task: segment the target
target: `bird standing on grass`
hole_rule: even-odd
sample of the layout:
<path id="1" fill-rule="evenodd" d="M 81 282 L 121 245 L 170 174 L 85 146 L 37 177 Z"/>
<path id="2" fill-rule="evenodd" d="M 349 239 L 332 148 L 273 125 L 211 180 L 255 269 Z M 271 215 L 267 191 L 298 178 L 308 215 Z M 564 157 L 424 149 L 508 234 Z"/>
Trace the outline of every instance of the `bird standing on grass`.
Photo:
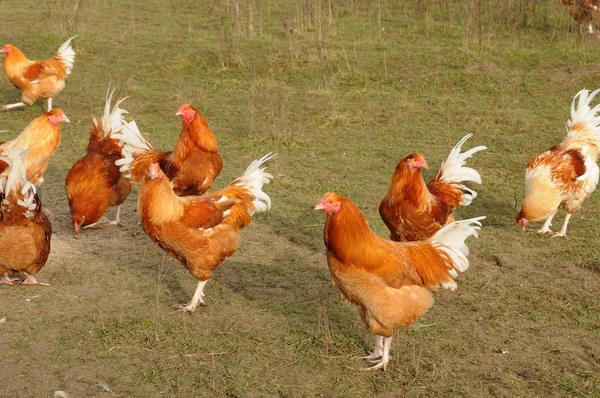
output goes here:
<path id="1" fill-rule="evenodd" d="M 390 349 L 393 335 L 399 328 L 411 325 L 433 305 L 432 292 L 441 288 L 455 290 L 458 273 L 466 271 L 470 265 L 467 256 L 469 251 L 464 241 L 472 234 L 475 238 L 485 216 L 454 222 L 445 226 L 427 240 L 419 242 L 396 242 L 379 237 L 370 229 L 365 217 L 351 201 L 334 193 L 327 193 L 313 209 L 327 212 L 324 230 L 324 239 L 330 272 L 333 280 L 342 293 L 342 297 L 357 307 L 365 324 L 376 335 L 374 352 L 364 358 L 375 364 L 365 370 L 381 369 L 385 370 L 390 359 Z"/>
<path id="2" fill-rule="evenodd" d="M 597 162 L 600 151 L 600 104 L 590 109 L 590 103 L 600 91 L 600 89 L 590 92 L 584 89 L 577 93 L 572 103 L 571 110 L 571 119 L 567 123 L 567 135 L 560 144 L 534 156 L 526 166 L 525 175 L 526 192 L 522 207 L 516 219 L 523 231 L 531 221 L 545 221 L 538 233 L 552 233 L 551 222 L 561 205 L 567 213 L 561 230 L 551 237 L 566 237 L 567 226 L 572 214 L 578 210 L 595 189 L 599 180 L 599 169 Z"/>
<path id="3" fill-rule="evenodd" d="M 73 36 L 60 46 L 56 54 L 53 58 L 41 61 L 30 61 L 20 50 L 14 46 L 7 44 L 0 50 L 1 53 L 5 53 L 4 69 L 9 79 L 13 85 L 22 91 L 21 102 L 2 106 L 0 106 L 0 110 L 6 110 L 19 107 L 30 106 L 39 99 L 47 99 L 47 111 L 52 110 L 52 99 L 65 88 L 65 80 L 71 73 L 74 63 L 75 53 L 71 46 L 71 41 L 77 36 Z"/>

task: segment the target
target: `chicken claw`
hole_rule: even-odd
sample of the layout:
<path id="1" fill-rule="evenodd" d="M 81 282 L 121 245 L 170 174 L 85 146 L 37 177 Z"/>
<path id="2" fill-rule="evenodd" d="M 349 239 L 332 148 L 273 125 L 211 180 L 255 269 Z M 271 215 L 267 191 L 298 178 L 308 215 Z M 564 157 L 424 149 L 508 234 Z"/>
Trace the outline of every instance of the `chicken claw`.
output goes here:
<path id="1" fill-rule="evenodd" d="M 27 285 L 36 285 L 49 286 L 49 284 L 47 283 L 38 282 L 33 276 L 26 273 L 25 272 L 26 278 L 22 283 L 22 284 Z"/>
<path id="2" fill-rule="evenodd" d="M 3 284 L 12 285 L 14 281 L 20 280 L 18 278 L 14 278 L 14 279 L 9 277 L 8 274 L 4 274 L 0 280 L 0 284 Z"/>
<path id="3" fill-rule="evenodd" d="M 206 305 L 202 297 L 204 296 L 203 289 L 208 280 L 204 281 L 199 282 L 193 297 L 191 301 L 188 305 L 176 305 L 177 310 L 170 313 L 180 312 L 178 311 L 193 313 L 196 309 L 198 305 Z"/>

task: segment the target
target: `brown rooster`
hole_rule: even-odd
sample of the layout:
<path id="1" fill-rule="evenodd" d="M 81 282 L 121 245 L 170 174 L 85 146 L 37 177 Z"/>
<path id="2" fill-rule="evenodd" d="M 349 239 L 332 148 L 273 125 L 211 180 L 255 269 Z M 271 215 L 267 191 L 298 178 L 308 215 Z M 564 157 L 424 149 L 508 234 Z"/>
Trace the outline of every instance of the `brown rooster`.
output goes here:
<path id="1" fill-rule="evenodd" d="M 567 226 L 571 216 L 594 191 L 598 183 L 600 174 L 597 162 L 600 151 L 600 104 L 590 109 L 590 103 L 600 91 L 600 88 L 591 93 L 587 90 L 582 90 L 576 94 L 571 107 L 571 119 L 567 123 L 567 135 L 561 143 L 533 157 L 526 166 L 525 175 L 526 190 L 523 205 L 517 217 L 517 222 L 524 231 L 530 221 L 546 221 L 538 232 L 543 233 L 552 233 L 550 228 L 552 220 L 561 204 L 567 213 L 561 230 L 552 237 L 566 237 Z"/>
<path id="2" fill-rule="evenodd" d="M 23 106 L 30 106 L 39 99 L 47 99 L 47 109 L 49 112 L 52 108 L 52 98 L 62 91 L 65 86 L 65 80 L 70 74 L 73 67 L 75 57 L 75 53 L 71 46 L 71 41 L 77 36 L 74 36 L 63 43 L 53 58 L 42 61 L 34 61 L 28 60 L 24 54 L 17 48 L 9 44 L 4 45 L 0 52 L 7 54 L 5 59 L 4 66 L 5 71 L 9 79 L 13 85 L 22 91 L 21 102 L 7 105 L 0 107 L 0 111 Z"/>
<path id="3" fill-rule="evenodd" d="M 424 155 L 415 153 L 403 158 L 396 167 L 388 193 L 381 203 L 379 209 L 381 217 L 391 232 L 391 239 L 397 241 L 415 241 L 424 240 L 430 237 L 447 224 L 454 221 L 453 213 L 456 208 L 470 205 L 477 193 L 463 185 L 463 181 L 471 181 L 481 184 L 481 178 L 478 172 L 471 168 L 463 167 L 467 159 L 477 152 L 486 149 L 485 145 L 473 148 L 461 154 L 461 147 L 473 134 L 469 134 L 461 139 L 451 151 L 447 159 L 442 165 L 435 178 L 426 185 L 422 175 L 421 168 L 428 168 Z"/>
<path id="4" fill-rule="evenodd" d="M 600 0 L 562 0 L 562 3 L 568 7 L 570 16 L 579 24 L 579 33 L 583 35 L 583 25 L 587 23 L 587 33 L 592 34 L 594 33 L 594 27 L 598 27 L 600 24 Z M 595 38 L 599 38 L 598 33 Z"/>
<path id="5" fill-rule="evenodd" d="M 25 165 L 27 170 L 27 180 L 38 186 L 42 185 L 44 175 L 47 169 L 50 158 L 57 148 L 60 143 L 61 135 L 61 129 L 60 124 L 69 120 L 61 109 L 57 108 L 43 114 L 32 121 L 23 131 L 18 137 L 11 141 L 0 143 L 0 155 L 5 153 L 6 150 L 12 148 L 19 148 L 28 149 Z M 2 169 L 0 166 L 0 176 L 2 176 Z"/>
<path id="6" fill-rule="evenodd" d="M 90 139 L 87 149 L 87 154 L 75 163 L 68 173 L 65 182 L 65 186 L 73 225 L 76 232 L 82 227 L 88 228 L 97 225 L 98 220 L 103 216 L 109 207 L 117 206 L 115 221 L 108 224 L 119 225 L 121 204 L 125 201 L 131 190 L 131 184 L 128 178 L 122 175 L 115 164 L 116 160 L 121 159 L 121 147 L 118 140 L 110 137 L 111 133 L 120 131 L 125 123 L 123 114 L 128 112 L 118 107 L 124 99 L 118 100 L 111 111 L 111 104 L 113 92 L 107 94 L 103 117 L 99 121 L 94 117 L 93 126 L 90 131 Z"/>
<path id="7" fill-rule="evenodd" d="M 200 195 L 208 191 L 214 180 L 221 171 L 223 162 L 218 150 L 218 145 L 203 116 L 199 111 L 188 104 L 183 104 L 176 114 L 182 117 L 182 129 L 173 152 L 157 152 L 152 147 L 142 136 L 135 123 L 130 123 L 120 132 L 112 134 L 113 138 L 120 139 L 124 144 L 123 153 L 124 159 L 117 162 L 123 173 L 131 174 L 134 182 L 140 182 L 144 177 L 151 163 L 157 163 L 172 183 L 175 194 L 180 196 L 193 195 Z M 128 165 L 129 169 L 123 166 Z"/>
<path id="8" fill-rule="evenodd" d="M 399 328 L 411 325 L 429 309 L 433 303 L 432 291 L 442 288 L 453 290 L 457 288 L 455 280 L 460 272 L 464 272 L 469 266 L 468 249 L 464 241 L 471 235 L 477 236 L 483 217 L 459 221 L 447 225 L 427 240 L 420 242 L 396 242 L 379 237 L 370 229 L 365 217 L 351 201 L 333 193 L 327 193 L 318 203 L 314 210 L 324 210 L 327 214 L 324 230 L 324 238 L 330 272 L 343 297 L 357 307 L 365 324 L 376 336 L 375 348 L 372 354 L 364 358 L 376 364 L 365 370 L 386 369 L 393 335 Z"/>
<path id="9" fill-rule="evenodd" d="M 138 214 L 140 215 L 143 229 L 148 236 L 171 256 L 179 260 L 199 282 L 191 302 L 179 308 L 186 312 L 193 312 L 199 304 L 203 304 L 204 286 L 219 265 L 237 250 L 240 230 L 250 224 L 253 215 L 257 212 L 265 212 L 270 208 L 271 200 L 262 190 L 263 184 L 269 183 L 272 176 L 264 171 L 262 165 L 273 157 L 269 154 L 258 160 L 253 161 L 244 173 L 228 186 L 214 193 L 201 196 L 189 196 L 181 197 L 175 194 L 172 184 L 157 163 L 151 163 L 146 170 L 141 182 L 138 201 Z M 134 174 L 140 174 L 139 164 L 132 169 Z"/>
<path id="10" fill-rule="evenodd" d="M 26 180 L 25 156 L 27 152 L 20 148 L 12 148 L 5 151 L 5 156 L 0 156 L 0 162 L 8 166 L 8 172 L 6 177 L 0 178 L 0 273 L 1 277 L 0 283 L 10 284 L 16 279 L 11 279 L 9 274 L 17 272 L 26 276 L 23 284 L 39 284 L 34 277 L 46 263 L 49 255 L 52 226 L 42 209 L 42 203 L 37 195 L 35 186 Z"/>

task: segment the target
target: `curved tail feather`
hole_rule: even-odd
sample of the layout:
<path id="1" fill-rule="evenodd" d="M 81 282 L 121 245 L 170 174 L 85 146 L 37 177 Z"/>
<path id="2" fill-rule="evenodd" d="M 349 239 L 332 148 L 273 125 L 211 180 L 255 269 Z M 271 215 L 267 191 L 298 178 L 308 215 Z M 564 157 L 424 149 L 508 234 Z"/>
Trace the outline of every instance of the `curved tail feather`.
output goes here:
<path id="1" fill-rule="evenodd" d="M 462 184 L 462 182 L 469 181 L 481 184 L 481 176 L 477 171 L 469 167 L 464 167 L 466 160 L 478 152 L 488 148 L 484 146 L 477 146 L 465 152 L 461 153 L 462 146 L 473 134 L 468 134 L 459 141 L 451 151 L 447 159 L 443 162 L 435 179 L 444 182 L 457 184 L 462 191 L 462 195 L 461 206 L 469 206 L 478 193 Z"/>
<path id="2" fill-rule="evenodd" d="M 75 56 L 75 52 L 71 46 L 71 42 L 77 35 L 70 38 L 65 42 L 61 45 L 56 54 L 55 58 L 59 61 L 65 66 L 67 75 L 70 75 L 74 64 Z"/>
<path id="3" fill-rule="evenodd" d="M 600 111 L 600 103 L 593 108 L 590 108 L 590 103 L 600 91 L 600 89 L 595 89 L 591 94 L 589 90 L 583 89 L 576 94 L 571 105 L 571 119 L 567 121 L 566 127 L 567 133 L 566 143 L 568 148 L 586 145 L 594 147 L 596 153 L 600 152 L 600 117 L 598 114 Z"/>
<path id="4" fill-rule="evenodd" d="M 277 156 L 275 154 L 269 153 L 261 158 L 252 162 L 248 167 L 244 173 L 225 188 L 217 192 L 216 194 L 235 200 L 236 204 L 231 208 L 231 214 L 225 222 L 236 226 L 242 228 L 249 224 L 253 215 L 257 212 L 265 212 L 269 210 L 271 206 L 271 199 L 266 193 L 262 191 L 263 185 L 270 183 L 273 176 L 265 171 L 266 167 L 261 167 L 262 165 Z"/>
<path id="5" fill-rule="evenodd" d="M 447 264 L 450 276 L 455 279 L 458 275 L 457 272 L 465 272 L 469 267 L 469 262 L 467 258 L 469 251 L 465 241 L 468 237 L 473 236 L 478 237 L 478 231 L 482 225 L 480 221 L 487 217 L 483 216 L 454 222 L 447 225 L 430 238 L 430 244 L 445 254 L 449 263 Z M 457 286 L 455 280 L 451 279 L 441 285 L 444 289 L 455 290 Z"/>

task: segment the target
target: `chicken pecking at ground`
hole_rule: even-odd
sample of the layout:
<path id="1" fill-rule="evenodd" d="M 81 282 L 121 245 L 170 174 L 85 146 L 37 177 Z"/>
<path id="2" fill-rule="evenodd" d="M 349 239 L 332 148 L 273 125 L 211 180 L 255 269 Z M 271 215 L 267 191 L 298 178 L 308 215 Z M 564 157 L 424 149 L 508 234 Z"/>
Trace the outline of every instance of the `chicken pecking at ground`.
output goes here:
<path id="1" fill-rule="evenodd" d="M 240 230 L 250 224 L 253 215 L 257 212 L 265 212 L 270 208 L 271 202 L 269 196 L 262 191 L 263 184 L 269 183 L 272 175 L 265 172 L 261 166 L 274 156 L 269 154 L 258 160 L 253 161 L 244 173 L 228 186 L 216 192 L 202 196 L 178 196 L 174 191 L 172 184 L 158 163 L 127 165 L 134 175 L 143 175 L 139 192 L 138 209 L 144 231 L 149 237 L 171 256 L 179 260 L 185 267 L 199 282 L 190 304 L 179 308 L 185 312 L 193 312 L 199 304 L 203 304 L 203 288 L 216 269 L 226 258 L 234 254 L 238 246 Z M 142 173 L 141 167 L 145 168 Z"/>
<path id="2" fill-rule="evenodd" d="M 143 179 L 151 163 L 157 163 L 172 183 L 175 194 L 182 196 L 191 195 L 201 195 L 207 191 L 221 171 L 223 163 L 222 158 L 218 152 L 218 146 L 215 138 L 210 130 L 206 121 L 200 112 L 189 104 L 183 104 L 176 114 L 182 117 L 182 128 L 177 142 L 173 152 L 157 152 L 152 147 L 143 137 L 134 123 L 129 124 L 133 127 L 111 135 L 124 143 L 123 154 L 124 158 L 116 163 L 121 167 L 121 171 L 132 176 L 132 180 L 137 183 Z"/>
<path id="3" fill-rule="evenodd" d="M 0 157 L 0 161 L 8 170 L 7 176 L 0 178 L 0 272 L 1 278 L 0 283 L 11 284 L 16 280 L 9 277 L 14 271 L 26 276 L 23 284 L 39 284 L 34 277 L 46 263 L 49 255 L 52 226 L 42 209 L 42 203 L 37 195 L 35 186 L 26 179 L 25 157 L 27 152 L 20 148 L 12 148 L 5 151 L 5 155 Z"/>
<path id="4" fill-rule="evenodd" d="M 380 204 L 379 210 L 381 217 L 391 232 L 390 240 L 399 241 L 417 241 L 426 239 L 430 237 L 447 224 L 454 221 L 453 213 L 456 208 L 469 205 L 478 194 L 461 183 L 469 181 L 481 184 L 481 178 L 478 172 L 471 168 L 464 166 L 466 160 L 476 153 L 485 149 L 485 146 L 475 147 L 463 153 L 460 152 L 462 146 L 473 134 L 469 134 L 461 139 L 452 150 L 433 180 L 426 185 L 422 175 L 421 168 L 428 168 L 426 161 L 422 154 L 414 153 L 400 160 L 394 173 L 390 187 L 386 196 Z"/>
<path id="5" fill-rule="evenodd" d="M 50 158 L 57 148 L 60 143 L 61 135 L 61 123 L 70 121 L 62 110 L 57 108 L 43 114 L 32 121 L 23 131 L 18 137 L 13 140 L 5 142 L 0 142 L 0 155 L 5 154 L 7 149 L 14 148 L 22 148 L 28 150 L 25 162 L 27 173 L 27 180 L 39 187 L 44 181 L 44 175 L 47 169 Z M 4 167 L 0 166 L 0 178 L 5 172 Z"/>
<path id="6" fill-rule="evenodd" d="M 74 63 L 75 57 L 75 53 L 71 46 L 71 41 L 77 36 L 73 36 L 60 46 L 56 54 L 53 58 L 41 61 L 31 61 L 17 48 L 7 43 L 0 51 L 6 54 L 4 65 L 5 72 L 14 86 L 22 91 L 21 102 L 7 105 L 0 107 L 0 111 L 24 106 L 30 106 L 39 99 L 47 99 L 47 109 L 49 112 L 52 108 L 52 99 L 65 88 L 65 80 L 71 73 Z"/>
<path id="7" fill-rule="evenodd" d="M 600 90 L 596 90 L 591 93 L 584 89 L 577 93 L 572 103 L 571 110 L 571 119 L 567 123 L 567 136 L 560 144 L 534 156 L 526 166 L 525 175 L 526 190 L 524 202 L 520 211 L 516 218 L 523 232 L 530 221 L 546 221 L 538 232 L 543 233 L 552 233 L 550 228 L 552 220 L 561 204 L 567 213 L 561 230 L 552 237 L 566 237 L 567 227 L 569 220 L 573 213 L 579 209 L 585 200 L 595 189 L 599 180 L 599 168 L 597 164 L 600 147 L 600 105 L 590 108 L 590 103 Z"/>
<path id="8" fill-rule="evenodd" d="M 86 155 L 75 163 L 66 176 L 65 187 L 71 214 L 72 223 L 76 233 L 82 227 L 88 228 L 97 225 L 98 220 L 103 216 L 109 207 L 116 206 L 116 220 L 108 224 L 118 225 L 120 221 L 120 207 L 131 191 L 131 184 L 128 178 L 122 175 L 114 162 L 122 158 L 121 152 L 122 148 L 117 139 L 111 138 L 111 134 L 120 131 L 125 123 L 123 115 L 128 112 L 118 107 L 125 99 L 119 99 L 111 109 L 113 92 L 107 93 L 103 116 L 100 120 L 93 118 L 93 126 L 90 131 L 90 139 L 86 151 Z"/>
<path id="9" fill-rule="evenodd" d="M 469 267 L 468 249 L 464 241 L 471 235 L 477 236 L 483 217 L 454 222 L 444 227 L 427 240 L 419 242 L 396 242 L 384 239 L 372 232 L 365 217 L 351 201 L 334 193 L 327 193 L 316 205 L 315 210 L 324 210 L 327 214 L 324 230 L 324 239 L 330 272 L 333 280 L 342 293 L 342 297 L 357 307 L 365 324 L 376 336 L 374 352 L 364 358 L 375 364 L 365 370 L 386 369 L 390 358 L 389 354 L 393 335 L 399 328 L 409 326 L 425 313 L 433 304 L 432 292 L 442 288 L 453 290 L 457 288 L 455 278 Z"/>

